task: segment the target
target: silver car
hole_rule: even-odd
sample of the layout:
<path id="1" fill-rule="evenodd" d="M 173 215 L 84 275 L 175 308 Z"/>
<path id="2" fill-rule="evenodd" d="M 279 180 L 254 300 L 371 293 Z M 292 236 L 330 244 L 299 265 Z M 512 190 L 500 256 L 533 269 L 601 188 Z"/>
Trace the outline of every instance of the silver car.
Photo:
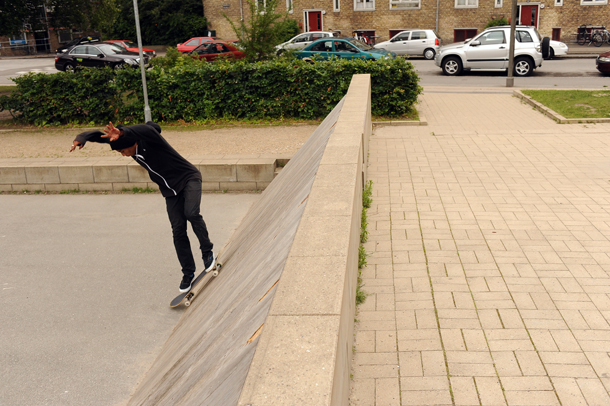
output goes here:
<path id="1" fill-rule="evenodd" d="M 459 75 L 465 70 L 491 70 L 506 71 L 509 63 L 509 40 L 511 30 L 510 26 L 497 26 L 486 30 L 472 39 L 442 47 L 435 57 L 435 64 L 440 67 L 445 75 Z M 528 76 L 538 67 L 542 66 L 543 54 L 549 52 L 547 39 L 543 40 L 534 26 L 516 26 L 515 36 L 514 69 L 514 76 Z M 543 52 L 542 47 L 547 47 Z"/>
<path id="2" fill-rule="evenodd" d="M 335 36 L 333 32 L 312 31 L 310 32 L 302 33 L 283 43 L 276 46 L 277 53 L 279 54 L 285 50 L 296 50 L 301 49 L 307 46 L 313 42 L 319 39 Z"/>
<path id="3" fill-rule="evenodd" d="M 440 39 L 434 30 L 426 29 L 408 29 L 397 34 L 388 41 L 382 42 L 373 46 L 376 48 L 386 49 L 399 55 L 408 56 L 422 56 L 426 59 L 433 60 L 441 45 Z"/>

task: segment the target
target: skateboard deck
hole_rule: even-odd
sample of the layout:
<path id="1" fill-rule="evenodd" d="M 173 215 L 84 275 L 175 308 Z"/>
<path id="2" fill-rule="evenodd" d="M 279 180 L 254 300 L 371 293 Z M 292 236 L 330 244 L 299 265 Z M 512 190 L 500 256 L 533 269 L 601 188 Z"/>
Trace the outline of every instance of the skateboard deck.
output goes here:
<path id="1" fill-rule="evenodd" d="M 192 281 L 191 289 L 187 292 L 182 293 L 175 298 L 171 301 L 170 306 L 172 308 L 176 307 L 182 304 L 187 307 L 189 306 L 196 295 L 205 289 L 212 279 L 216 277 L 219 273 L 222 266 L 223 265 L 217 262 L 214 268 L 207 272 L 202 272 Z M 204 279 L 206 280 L 199 289 L 198 285 Z M 198 289 L 195 290 L 196 286 Z"/>

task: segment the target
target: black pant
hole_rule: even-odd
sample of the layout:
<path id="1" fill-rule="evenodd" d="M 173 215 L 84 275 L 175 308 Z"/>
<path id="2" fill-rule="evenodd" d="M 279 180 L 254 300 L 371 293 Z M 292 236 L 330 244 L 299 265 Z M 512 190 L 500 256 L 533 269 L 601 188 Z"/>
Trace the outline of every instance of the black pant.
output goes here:
<path id="1" fill-rule="evenodd" d="M 190 180 L 186 185 L 184 189 L 176 196 L 166 197 L 166 205 L 168 214 L 172 229 L 174 243 L 178 258 L 182 268 L 182 272 L 186 275 L 191 275 L 196 271 L 196 267 L 187 233 L 187 221 L 190 222 L 193 230 L 199 240 L 202 256 L 212 251 L 213 245 L 209 239 L 206 225 L 200 213 L 200 207 L 202 191 L 202 182 L 199 180 Z"/>

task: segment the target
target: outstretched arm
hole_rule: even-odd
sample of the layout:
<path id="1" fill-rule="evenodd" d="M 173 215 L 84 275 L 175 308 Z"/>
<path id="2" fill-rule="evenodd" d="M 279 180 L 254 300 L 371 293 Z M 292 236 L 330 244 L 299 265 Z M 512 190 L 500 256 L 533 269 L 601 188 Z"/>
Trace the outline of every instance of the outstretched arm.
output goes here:
<path id="1" fill-rule="evenodd" d="M 92 130 L 94 131 L 89 131 L 78 134 L 74 140 L 71 147 L 70 152 L 74 151 L 78 146 L 81 150 L 88 141 L 100 143 L 109 143 L 108 138 L 101 138 L 104 134 L 103 132 L 96 130 Z"/>

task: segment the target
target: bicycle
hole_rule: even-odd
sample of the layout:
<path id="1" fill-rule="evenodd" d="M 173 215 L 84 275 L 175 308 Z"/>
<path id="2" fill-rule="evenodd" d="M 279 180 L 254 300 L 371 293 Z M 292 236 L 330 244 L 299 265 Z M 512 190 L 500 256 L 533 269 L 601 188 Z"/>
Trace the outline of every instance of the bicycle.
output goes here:
<path id="1" fill-rule="evenodd" d="M 606 43 L 610 44 L 610 32 L 606 29 L 602 29 L 604 30 L 596 30 L 592 37 L 592 41 L 595 46 L 599 47 L 605 43 Z"/>
<path id="2" fill-rule="evenodd" d="M 578 28 L 577 41 L 578 45 L 584 45 L 588 42 L 590 44 L 592 40 L 592 33 L 587 30 L 587 26 L 586 25 L 582 25 Z"/>

